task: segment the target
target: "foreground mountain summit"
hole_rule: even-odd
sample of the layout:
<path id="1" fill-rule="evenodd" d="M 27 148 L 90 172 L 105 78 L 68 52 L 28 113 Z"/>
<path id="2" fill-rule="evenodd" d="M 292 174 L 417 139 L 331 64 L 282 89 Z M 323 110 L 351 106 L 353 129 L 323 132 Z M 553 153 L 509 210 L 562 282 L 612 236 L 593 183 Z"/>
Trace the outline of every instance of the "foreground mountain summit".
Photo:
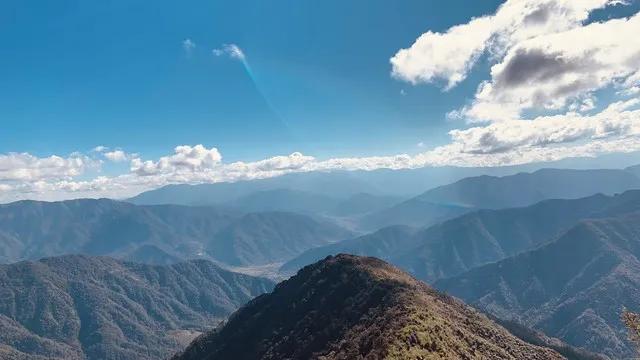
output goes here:
<path id="1" fill-rule="evenodd" d="M 515 337 L 501 327 L 460 302 L 440 293 L 380 260 L 346 255 L 338 255 L 304 268 L 294 277 L 278 285 L 273 293 L 258 297 L 233 315 L 223 327 L 197 339 L 181 354 L 175 355 L 174 360 L 233 359 L 239 360 L 276 359 L 466 359 L 484 358 L 493 359 L 564 359 L 561 355 L 552 350 L 529 344 Z"/>

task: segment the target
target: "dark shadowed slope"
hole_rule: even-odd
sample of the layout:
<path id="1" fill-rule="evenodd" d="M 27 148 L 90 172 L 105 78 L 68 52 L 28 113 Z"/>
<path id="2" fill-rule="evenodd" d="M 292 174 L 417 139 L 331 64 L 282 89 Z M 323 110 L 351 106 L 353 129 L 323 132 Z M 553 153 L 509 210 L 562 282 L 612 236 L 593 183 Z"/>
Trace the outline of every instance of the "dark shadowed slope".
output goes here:
<path id="1" fill-rule="evenodd" d="M 296 276 L 278 285 L 273 293 L 259 297 L 234 314 L 222 328 L 195 340 L 184 353 L 175 357 L 180 360 L 231 359 L 241 360 L 280 359 L 418 359 L 422 358 L 445 359 L 479 358 L 512 359 L 562 359 L 559 354 L 551 350 L 533 346 L 518 339 L 499 326 L 458 301 L 439 293 L 378 259 L 339 255 L 302 269 Z"/>
<path id="2" fill-rule="evenodd" d="M 335 225 L 325 222 L 320 222 L 299 214 L 279 212 L 270 212 L 268 213 L 254 213 L 246 215 L 237 220 L 214 236 L 207 249 L 210 255 L 214 258 L 225 263 L 233 265 L 262 265 L 270 263 L 287 261 L 309 249 L 350 238 L 353 234 Z"/>
<path id="3" fill-rule="evenodd" d="M 472 270 L 459 276 L 438 282 L 436 286 L 498 317 L 515 319 L 574 345 L 605 353 L 617 359 L 629 358 L 632 354 L 626 330 L 620 320 L 621 310 L 625 307 L 633 311 L 640 311 L 640 214 L 634 213 L 609 219 L 587 220 L 577 225 L 556 240 L 538 249 Z"/>
<path id="4" fill-rule="evenodd" d="M 206 261 L 201 260 L 175 264 L 170 266 L 153 266 L 122 262 L 103 257 L 65 256 L 0 266 L 0 358 L 37 359 L 41 356 L 48 359 L 156 359 L 165 357 L 179 349 L 186 340 L 214 325 L 250 299 L 272 289 L 272 281 L 225 271 Z"/>

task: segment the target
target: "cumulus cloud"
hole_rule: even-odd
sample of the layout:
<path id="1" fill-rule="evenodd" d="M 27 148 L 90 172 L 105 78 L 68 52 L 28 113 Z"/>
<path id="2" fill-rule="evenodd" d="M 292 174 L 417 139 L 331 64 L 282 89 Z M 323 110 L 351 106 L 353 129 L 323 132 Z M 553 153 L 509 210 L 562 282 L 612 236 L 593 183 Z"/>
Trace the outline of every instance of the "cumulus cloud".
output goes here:
<path id="1" fill-rule="evenodd" d="M 94 147 L 91 151 L 93 152 L 102 153 L 109 150 L 109 148 L 105 146 L 101 145 Z"/>
<path id="2" fill-rule="evenodd" d="M 393 76 L 414 84 L 443 81 L 447 90 L 466 78 L 473 66 L 481 56 L 486 55 L 492 64 L 489 80 L 481 83 L 470 105 L 449 113 L 451 117 L 464 118 L 470 121 L 501 121 L 519 119 L 525 109 L 538 109 L 552 111 L 568 110 L 585 112 L 595 109 L 594 92 L 612 86 L 620 88 L 619 93 L 629 96 L 635 94 L 639 83 L 638 69 L 640 65 L 640 38 L 634 34 L 640 33 L 640 16 L 589 23 L 589 16 L 594 10 L 627 3 L 614 0 L 508 0 L 498 8 L 495 14 L 472 19 L 467 23 L 454 26 L 443 32 L 427 32 L 419 37 L 411 47 L 399 50 L 391 60 Z"/>
<path id="3" fill-rule="evenodd" d="M 489 80 L 482 82 L 469 104 L 446 114 L 449 120 L 465 120 L 477 126 L 450 131 L 451 143 L 422 154 L 425 164 L 470 165 L 482 166 L 553 160 L 564 157 L 589 156 L 601 153 L 637 150 L 640 131 L 640 113 L 637 109 L 638 99 L 632 97 L 640 93 L 640 36 L 640 15 L 589 23 L 589 16 L 594 10 L 628 3 L 614 0 L 506 0 L 494 14 L 472 19 L 467 23 L 454 26 L 443 32 L 427 32 L 419 37 L 411 47 L 399 50 L 391 60 L 393 76 L 413 84 L 443 82 L 446 90 L 465 79 L 480 57 L 485 56 L 492 65 Z M 601 104 L 595 93 L 610 88 L 619 96 L 633 98 Z M 523 114 L 530 109 L 545 115 L 526 118 Z M 605 109 L 592 114 L 600 105 Z"/>
<path id="4" fill-rule="evenodd" d="M 578 26 L 587 19 L 591 11 L 617 2 L 610 0 L 508 0 L 498 8 L 495 14 L 472 19 L 467 23 L 453 26 L 444 32 L 428 31 L 420 36 L 409 48 L 399 50 L 390 60 L 392 67 L 392 74 L 398 78 L 416 84 L 422 82 L 430 83 L 439 80 L 444 80 L 446 88 L 451 88 L 466 78 L 472 67 L 483 54 L 487 53 L 494 58 L 499 58 L 515 44 L 545 34 L 561 32 Z"/>
<path id="5" fill-rule="evenodd" d="M 227 56 L 233 59 L 243 61 L 247 58 L 243 51 L 238 45 L 234 44 L 223 44 L 222 47 L 211 50 L 213 54 L 218 57 L 223 56 Z"/>
<path id="6" fill-rule="evenodd" d="M 33 181 L 57 179 L 65 179 L 75 177 L 81 175 L 87 168 L 99 166 L 98 162 L 80 154 L 73 154 L 68 157 L 53 156 L 42 158 L 26 153 L 10 153 L 6 154 L 0 154 L 0 182 L 15 181 Z"/>
<path id="7" fill-rule="evenodd" d="M 207 149 L 202 145 L 191 146 L 183 145 L 175 148 L 173 155 L 162 157 L 157 161 L 143 161 L 138 158 L 134 158 L 131 163 L 131 170 L 139 175 L 144 176 L 159 174 L 175 173 L 196 172 L 211 169 L 215 167 L 221 162 L 222 158 L 220 154 L 216 148 Z"/>
<path id="8" fill-rule="evenodd" d="M 558 33 L 540 36 L 520 43 L 508 51 L 505 57 L 491 68 L 491 80 L 482 84 L 472 105 L 465 113 L 472 119 L 487 121 L 506 119 L 493 113 L 494 106 L 499 106 L 509 110 L 507 120 L 520 116 L 523 109 L 534 108 L 553 110 L 563 109 L 584 98 L 593 98 L 593 92 L 614 85 L 629 84 L 635 86 L 634 76 L 640 66 L 640 38 L 634 34 L 640 33 L 640 14 L 627 19 L 615 19 L 600 23 L 595 23 Z M 594 108 L 588 105 L 581 110 L 589 110 Z"/>
<path id="9" fill-rule="evenodd" d="M 451 88 L 464 79 L 474 63 L 484 50 L 487 42 L 493 32 L 490 18 L 478 18 L 466 24 L 453 27 L 445 33 L 435 33 L 430 31 L 420 36 L 410 48 L 401 50 L 390 60 L 393 66 L 392 75 L 398 78 L 416 84 L 420 82 L 432 82 L 438 79 L 445 80 L 447 88 Z"/>
<path id="10" fill-rule="evenodd" d="M 110 151 L 106 152 L 103 154 L 105 158 L 113 162 L 122 162 L 127 161 L 130 157 L 128 154 L 121 150 L 113 150 L 115 151 Z"/>
<path id="11" fill-rule="evenodd" d="M 454 130 L 450 132 L 454 143 L 460 144 L 463 153 L 482 154 L 491 154 L 510 151 L 517 148 L 529 148 L 609 138 L 624 138 L 640 136 L 640 110 L 627 110 L 636 107 L 640 102 L 637 98 L 629 101 L 612 103 L 606 110 L 594 115 L 586 116 L 575 113 L 552 116 L 543 116 L 530 120 L 512 120 L 494 123 L 483 127 L 475 127 L 464 130 Z"/>

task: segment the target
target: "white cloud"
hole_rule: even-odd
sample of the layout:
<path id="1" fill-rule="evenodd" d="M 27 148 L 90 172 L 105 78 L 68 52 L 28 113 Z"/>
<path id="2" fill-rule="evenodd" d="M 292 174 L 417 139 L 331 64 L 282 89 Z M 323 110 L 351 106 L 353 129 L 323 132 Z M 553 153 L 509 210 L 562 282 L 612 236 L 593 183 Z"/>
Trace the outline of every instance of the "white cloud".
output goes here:
<path id="1" fill-rule="evenodd" d="M 476 95 L 474 102 L 464 113 L 473 120 L 490 121 L 512 119 L 519 117 L 523 109 L 535 108 L 539 109 L 560 110 L 586 98 L 593 102 L 593 92 L 613 85 L 636 84 L 631 78 L 640 66 L 640 38 L 636 34 L 640 34 L 640 13 L 628 19 L 615 19 L 600 23 L 594 23 L 562 32 L 539 36 L 519 43 L 508 51 L 504 58 L 491 68 L 491 80 L 482 84 Z M 498 113 L 494 111 L 497 106 L 507 110 Z M 587 103 L 586 109 L 594 108 Z"/>
<path id="2" fill-rule="evenodd" d="M 33 181 L 57 179 L 65 179 L 75 177 L 81 175 L 87 168 L 99 166 L 99 162 L 78 154 L 73 154 L 68 157 L 52 156 L 43 158 L 37 157 L 27 153 L 9 153 L 7 154 L 0 154 L 0 182 L 15 181 Z"/>
<path id="3" fill-rule="evenodd" d="M 498 8 L 495 14 L 472 19 L 467 23 L 453 26 L 444 32 L 429 31 L 421 35 L 409 48 L 400 50 L 391 60 L 393 76 L 415 84 L 423 82 L 428 83 L 443 79 L 446 88 L 451 88 L 466 78 L 471 68 L 484 53 L 488 53 L 493 58 L 500 58 L 508 49 L 521 42 L 541 35 L 561 32 L 580 26 L 588 17 L 591 11 L 617 2 L 613 0 L 508 0 Z"/>
<path id="4" fill-rule="evenodd" d="M 640 36 L 640 16 L 587 23 L 589 16 L 594 10 L 628 3 L 615 0 L 508 0 L 500 6 L 494 14 L 472 19 L 466 23 L 454 26 L 443 32 L 428 31 L 419 37 L 411 47 L 399 50 L 391 60 L 393 77 L 415 84 L 443 81 L 447 90 L 465 79 L 478 59 L 486 53 L 492 65 L 489 80 L 480 84 L 473 100 L 469 105 L 450 112 L 447 117 L 454 119 L 463 118 L 471 122 L 511 121 L 521 118 L 523 111 L 529 109 L 549 111 L 589 111 L 595 109 L 596 99 L 594 93 L 610 86 L 617 87 L 620 95 L 631 96 L 639 92 L 640 80 Z"/>
<path id="5" fill-rule="evenodd" d="M 189 38 L 187 38 L 182 41 L 182 47 L 185 52 L 187 55 L 191 55 L 191 54 L 196 47 L 196 43 L 192 40 Z"/>
<path id="6" fill-rule="evenodd" d="M 346 170 L 409 169 L 430 166 L 498 166 L 559 160 L 563 158 L 593 156 L 616 152 L 640 151 L 640 100 L 633 99 L 628 101 L 615 103 L 594 115 L 573 114 L 542 117 L 531 120 L 518 120 L 501 122 L 451 132 L 451 143 L 415 155 L 401 154 L 395 155 L 328 159 L 322 160 L 297 152 L 284 156 L 277 156 L 254 162 L 222 163 L 222 157 L 216 148 L 207 148 L 202 145 L 176 147 L 173 154 L 154 160 L 132 159 L 130 172 L 116 176 L 101 176 L 86 180 L 78 180 L 79 176 L 88 165 L 82 156 L 66 159 L 55 156 L 41 159 L 28 154 L 12 154 L 0 156 L 0 202 L 12 201 L 26 198 L 48 200 L 56 200 L 83 197 L 102 197 L 123 198 L 132 196 L 140 192 L 170 184 L 214 183 L 266 178 L 297 172 Z M 5 158 L 18 156 L 30 160 L 8 163 Z"/>
<path id="7" fill-rule="evenodd" d="M 441 78 L 447 82 L 446 88 L 451 88 L 464 79 L 470 68 L 484 50 L 485 45 L 492 33 L 491 22 L 489 18 L 478 18 L 466 24 L 453 27 L 443 34 L 430 31 L 420 36 L 410 48 L 400 50 L 391 60 L 393 67 L 392 75 L 398 78 L 415 84 L 421 82 L 431 82 Z"/>
<path id="8" fill-rule="evenodd" d="M 447 113 L 447 119 L 489 123 L 485 125 L 450 131 L 451 143 L 421 154 L 425 164 L 489 166 L 555 160 L 560 158 L 637 150 L 640 144 L 640 112 L 637 98 L 600 105 L 606 108 L 592 115 L 601 103 L 595 93 L 612 87 L 618 96 L 631 97 L 640 93 L 640 14 L 625 18 L 588 23 L 589 14 L 596 9 L 628 3 L 614 0 L 507 0 L 494 14 L 477 18 L 439 33 L 430 31 L 420 36 L 410 48 L 400 50 L 391 60 L 393 77 L 415 84 L 443 81 L 446 90 L 465 79 L 479 58 L 485 54 L 491 64 L 490 79 L 481 83 L 470 104 Z M 546 115 L 526 119 L 522 117 L 527 109 Z"/>
<path id="9" fill-rule="evenodd" d="M 221 161 L 222 157 L 216 148 L 207 149 L 202 145 L 191 146 L 183 145 L 175 148 L 175 154 L 168 156 L 162 157 L 157 161 L 143 161 L 138 158 L 134 158 L 131 163 L 131 170 L 137 174 L 143 176 L 159 174 L 196 172 L 211 169 L 217 166 Z"/>
<path id="10" fill-rule="evenodd" d="M 238 45 L 234 44 L 223 44 L 221 48 L 213 49 L 212 52 L 217 57 L 223 56 L 227 56 L 233 59 L 244 61 L 246 58 L 246 56 L 242 49 Z"/>
<path id="11" fill-rule="evenodd" d="M 122 162 L 126 161 L 130 159 L 130 155 L 121 150 L 115 150 L 111 151 L 108 151 L 103 154 L 105 158 L 113 162 Z"/>
<path id="12" fill-rule="evenodd" d="M 545 147 L 551 145 L 610 138 L 640 137 L 640 110 L 626 110 L 639 104 L 638 98 L 630 101 L 614 103 L 600 113 L 590 116 L 585 116 L 575 113 L 565 115 L 547 116 L 538 117 L 532 120 L 511 120 L 495 123 L 482 127 L 475 127 L 464 130 L 454 130 L 450 132 L 453 142 L 460 145 L 463 153 L 488 154 L 506 152 L 518 148 Z"/>
<path id="13" fill-rule="evenodd" d="M 99 145 L 101 146 L 97 146 L 92 149 L 92 152 L 102 153 L 108 150 L 109 150 L 109 148 L 105 146 Z"/>

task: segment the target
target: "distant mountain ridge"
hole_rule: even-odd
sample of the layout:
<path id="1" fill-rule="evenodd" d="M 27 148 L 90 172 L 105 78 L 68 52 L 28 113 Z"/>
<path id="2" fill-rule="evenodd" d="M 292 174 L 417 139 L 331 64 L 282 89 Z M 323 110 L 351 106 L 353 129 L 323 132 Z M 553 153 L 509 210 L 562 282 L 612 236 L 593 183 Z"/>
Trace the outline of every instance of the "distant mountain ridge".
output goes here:
<path id="1" fill-rule="evenodd" d="M 231 265 L 261 265 L 288 260 L 309 249 L 350 238 L 354 234 L 330 223 L 316 221 L 311 218 L 298 214 L 279 212 L 271 212 L 267 213 L 254 213 L 248 214 L 235 221 L 214 236 L 206 250 L 213 257 Z"/>
<path id="2" fill-rule="evenodd" d="M 600 193 L 610 195 L 640 188 L 640 178 L 632 171 L 612 169 L 579 170 L 563 169 L 541 169 L 531 173 L 521 173 L 501 177 L 485 175 L 465 178 L 453 183 L 431 189 L 417 196 L 388 208 L 367 214 L 361 221 L 364 228 L 379 228 L 391 225 L 408 225 L 418 227 L 429 226 L 478 209 L 497 209 L 529 206 L 544 200 L 555 199 L 576 199 Z"/>
<path id="3" fill-rule="evenodd" d="M 632 190 L 616 196 L 607 196 L 600 194 L 580 199 L 562 200 L 548 200 L 526 207 L 495 210 L 480 210 L 457 217 L 418 231 L 399 226 L 394 226 L 382 229 L 374 233 L 338 243 L 308 250 L 282 266 L 282 270 L 289 273 L 329 255 L 340 253 L 349 253 L 368 256 L 377 256 L 402 268 L 419 278 L 428 282 L 456 275 L 475 267 L 500 260 L 534 248 L 560 234 L 582 219 L 608 217 L 640 210 L 640 190 Z"/>
<path id="4" fill-rule="evenodd" d="M 198 333 L 207 330 L 253 297 L 271 290 L 273 283 L 268 280 L 225 271 L 209 262 L 201 260 L 180 263 L 169 266 L 155 266 L 130 263 L 103 257 L 65 256 L 0 266 L 0 357 L 4 353 L 17 358 L 70 360 L 91 359 L 118 360 L 156 359 L 165 357 L 176 351 Z"/>
<path id="5" fill-rule="evenodd" d="M 224 326 L 197 339 L 183 352 L 175 356 L 175 360 L 202 360 L 225 359 L 249 360 L 356 359 L 463 358 L 564 359 L 560 354 L 552 350 L 528 344 L 510 334 L 503 328 L 461 303 L 434 290 L 378 259 L 341 255 L 304 268 L 294 277 L 278 285 L 273 293 L 258 297 L 234 314 Z"/>
<path id="6" fill-rule="evenodd" d="M 501 177 L 548 168 L 563 169 L 568 165 L 565 161 L 513 166 L 472 168 L 466 167 L 431 167 L 398 170 L 384 169 L 369 171 L 342 171 L 295 173 L 272 178 L 208 184 L 190 185 L 168 185 L 158 189 L 147 191 L 129 199 L 129 201 L 141 205 L 175 204 L 190 205 L 209 205 L 226 203 L 255 192 L 279 189 L 288 189 L 344 199 L 359 193 L 367 193 L 377 196 L 414 196 L 434 188 L 457 182 L 461 179 L 486 175 L 494 177 Z M 578 166 L 583 169 L 591 169 L 597 162 L 591 164 L 587 158 L 582 161 L 574 161 L 572 167 Z M 635 167 L 631 166 L 626 169 L 632 174 Z"/>
<path id="7" fill-rule="evenodd" d="M 350 218 L 350 222 L 358 229 L 371 231 L 392 225 L 405 225 L 417 227 L 429 226 L 477 209 L 494 209 L 526 206 L 548 199 L 575 199 L 599 193 L 610 195 L 632 189 L 640 189 L 640 179 L 634 167 L 624 169 L 593 169 L 581 170 L 545 168 L 540 169 L 530 166 L 492 169 L 469 169 L 464 172 L 457 168 L 448 169 L 452 174 L 445 176 L 447 169 L 437 168 L 392 171 L 316 173 L 291 174 L 276 178 L 228 183 L 193 185 L 173 185 L 143 193 L 129 200 L 137 204 L 160 204 L 167 203 L 191 205 L 213 204 L 235 207 L 244 211 L 271 210 L 288 211 Z M 516 173 L 516 169 L 530 169 L 537 171 Z M 469 177 L 460 176 L 465 173 L 471 175 L 480 173 L 485 175 Z M 356 197 L 364 192 L 367 196 Z M 453 182 L 447 183 L 446 178 Z"/>
<path id="8" fill-rule="evenodd" d="M 466 178 L 452 184 L 439 187 L 428 191 L 417 198 L 423 201 L 487 209 L 509 208 L 527 206 L 548 199 L 575 199 L 599 193 L 611 195 L 633 189 L 640 189 L 640 179 L 631 171 L 612 169 L 577 170 L 563 169 L 543 169 L 530 173 L 520 173 L 504 177 L 484 176 Z"/>
<path id="9" fill-rule="evenodd" d="M 23 201 L 0 206 L 0 262 L 13 262 L 19 260 L 78 253 L 93 255 L 106 255 L 135 261 L 166 264 L 183 259 L 198 258 L 214 259 L 222 263 L 284 261 L 311 247 L 322 245 L 350 237 L 351 233 L 333 224 L 315 220 L 303 215 L 283 212 L 265 212 L 257 214 L 244 214 L 237 211 L 212 207 L 191 207 L 174 205 L 141 206 L 105 199 L 87 200 L 56 202 Z M 222 249 L 243 247 L 242 262 L 233 253 Z M 298 240 L 293 247 L 287 240 Z M 261 247 L 268 248 L 269 253 L 257 249 Z"/>

